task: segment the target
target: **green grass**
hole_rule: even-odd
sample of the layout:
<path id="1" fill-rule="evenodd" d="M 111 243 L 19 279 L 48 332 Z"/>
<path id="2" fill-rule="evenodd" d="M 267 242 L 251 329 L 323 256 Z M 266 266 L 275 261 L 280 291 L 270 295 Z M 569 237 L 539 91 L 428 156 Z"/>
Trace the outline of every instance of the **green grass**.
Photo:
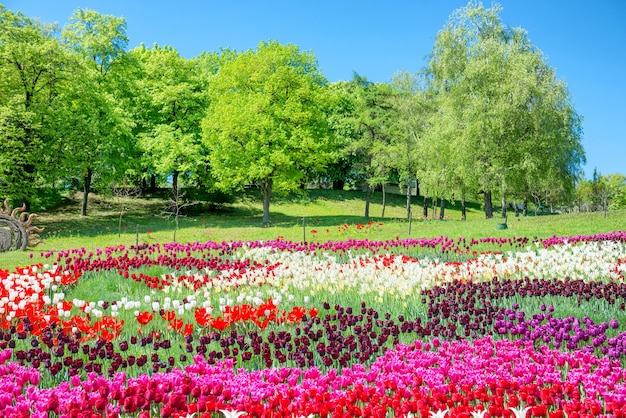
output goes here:
<path id="1" fill-rule="evenodd" d="M 357 191 L 310 190 L 301 195 L 275 196 L 270 206 L 271 224 L 263 228 L 261 201 L 258 191 L 250 191 L 239 196 L 234 204 L 211 210 L 202 205 L 190 206 L 188 215 L 180 219 L 176 238 L 177 242 L 248 240 L 266 240 L 281 237 L 286 240 L 301 241 L 319 241 L 353 239 L 381 240 L 410 237 L 417 238 L 442 236 L 476 238 L 485 237 L 538 236 L 590 234 L 620 230 L 626 228 L 626 210 L 609 212 L 607 217 L 600 213 L 515 217 L 511 214 L 508 220 L 508 228 L 504 230 L 497 229 L 497 224 L 503 221 L 499 216 L 486 220 L 480 206 L 475 203 L 468 204 L 467 220 L 460 220 L 460 202 L 447 202 L 444 220 L 422 220 L 422 198 L 413 198 L 413 221 L 409 224 L 406 219 L 406 198 L 400 195 L 386 194 L 385 218 L 382 217 L 382 192 L 373 193 L 370 208 L 371 227 L 357 228 L 357 224 L 366 225 L 364 193 Z M 55 208 L 40 214 L 33 224 L 46 227 L 42 235 L 44 242 L 32 250 L 0 253 L 0 268 L 9 269 L 50 260 L 38 256 L 43 252 L 84 247 L 89 250 L 122 244 L 128 246 L 138 243 L 171 242 L 174 238 L 174 220 L 165 213 L 168 202 L 164 198 L 146 197 L 123 200 L 90 194 L 88 217 L 80 216 L 80 193 Z M 122 227 L 118 236 L 119 215 L 122 202 L 126 207 L 122 221 Z M 432 206 L 429 213 L 432 217 Z"/>

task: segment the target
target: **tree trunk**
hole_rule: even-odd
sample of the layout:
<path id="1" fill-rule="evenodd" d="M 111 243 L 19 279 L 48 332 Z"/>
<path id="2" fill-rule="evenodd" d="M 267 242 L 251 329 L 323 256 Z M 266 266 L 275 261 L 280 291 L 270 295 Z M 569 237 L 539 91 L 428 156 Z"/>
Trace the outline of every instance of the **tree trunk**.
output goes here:
<path id="1" fill-rule="evenodd" d="M 485 215 L 486 219 L 491 219 L 493 216 L 493 209 L 492 205 L 491 192 L 489 191 L 485 191 L 484 194 L 484 199 Z"/>
<path id="2" fill-rule="evenodd" d="M 435 217 L 437 202 L 437 197 L 434 197 L 432 201 L 432 218 L 434 221 Z"/>
<path id="3" fill-rule="evenodd" d="M 153 174 L 151 174 L 150 179 L 150 186 L 149 186 L 151 191 L 155 191 L 156 189 L 156 176 Z"/>
<path id="4" fill-rule="evenodd" d="M 26 180 L 34 184 L 36 167 L 32 164 L 25 164 L 23 168 L 24 175 Z M 19 199 L 18 203 L 18 207 L 25 206 L 25 211 L 30 213 L 31 207 L 31 201 L 32 195 L 27 191 L 24 197 Z"/>
<path id="5" fill-rule="evenodd" d="M 386 191 L 385 184 L 383 184 L 382 187 L 382 207 L 381 218 L 384 218 L 385 216 L 386 202 Z"/>
<path id="6" fill-rule="evenodd" d="M 266 227 L 269 225 L 270 219 L 269 215 L 270 203 L 273 185 L 273 179 L 270 177 L 261 182 L 261 186 L 263 197 L 263 226 Z"/>
<path id="7" fill-rule="evenodd" d="M 341 180 L 334 180 L 332 184 L 332 189 L 335 190 L 343 190 L 345 183 L 345 181 Z"/>
<path id="8" fill-rule="evenodd" d="M 371 196 L 371 189 L 372 189 L 370 185 L 367 185 L 366 192 L 365 212 L 365 219 L 368 220 L 369 220 L 369 212 Z"/>
<path id="9" fill-rule="evenodd" d="M 178 196 L 178 182 L 179 172 L 178 170 L 174 170 L 172 177 L 172 192 L 173 196 Z"/>
<path id="10" fill-rule="evenodd" d="M 514 211 L 515 217 L 519 217 L 519 210 L 517 202 L 514 202 Z"/>
<path id="11" fill-rule="evenodd" d="M 427 219 L 428 217 L 428 199 L 425 195 L 424 197 L 423 204 L 423 215 L 424 219 Z"/>
<path id="12" fill-rule="evenodd" d="M 411 184 L 410 180 L 411 179 L 407 180 L 406 200 L 407 220 L 410 218 L 411 214 Z"/>
<path id="13" fill-rule="evenodd" d="M 87 216 L 87 212 L 88 196 L 90 192 L 90 189 L 92 178 L 93 173 L 91 168 L 87 168 L 87 173 L 84 178 L 83 198 L 81 212 L 81 216 Z"/>
<path id="14" fill-rule="evenodd" d="M 502 218 L 506 218 L 507 216 L 507 202 L 505 196 L 503 192 L 501 200 L 502 204 L 502 212 L 501 216 Z"/>
<path id="15" fill-rule="evenodd" d="M 524 217 L 527 216 L 528 206 L 528 199 L 529 198 L 525 197 L 523 203 L 523 209 L 522 213 Z"/>
<path id="16" fill-rule="evenodd" d="M 466 220 L 466 205 L 465 196 L 463 193 L 461 200 L 461 218 L 462 220 Z"/>
<path id="17" fill-rule="evenodd" d="M 442 196 L 440 203 L 440 208 L 439 219 L 442 220 L 444 219 L 445 209 L 445 200 Z"/>

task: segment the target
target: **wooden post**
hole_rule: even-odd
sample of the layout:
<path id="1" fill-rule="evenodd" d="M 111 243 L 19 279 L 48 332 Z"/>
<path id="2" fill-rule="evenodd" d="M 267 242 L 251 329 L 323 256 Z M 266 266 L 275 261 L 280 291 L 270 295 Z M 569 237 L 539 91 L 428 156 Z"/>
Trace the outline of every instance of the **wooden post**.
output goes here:
<path id="1" fill-rule="evenodd" d="M 412 235 L 411 234 L 412 216 L 412 212 L 409 208 L 408 219 L 408 236 Z"/>

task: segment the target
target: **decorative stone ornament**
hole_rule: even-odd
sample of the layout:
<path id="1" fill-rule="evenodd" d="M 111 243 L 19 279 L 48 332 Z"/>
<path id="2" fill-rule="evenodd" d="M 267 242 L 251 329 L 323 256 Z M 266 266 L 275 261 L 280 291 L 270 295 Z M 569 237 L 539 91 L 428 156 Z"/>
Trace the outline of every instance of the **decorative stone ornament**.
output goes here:
<path id="1" fill-rule="evenodd" d="M 8 197 L 4 202 L 4 209 L 0 208 L 0 252 L 12 250 L 25 250 L 29 247 L 34 247 L 42 242 L 38 233 L 45 229 L 31 225 L 33 220 L 38 215 L 25 212 L 26 206 L 24 205 L 20 208 L 11 209 Z"/>

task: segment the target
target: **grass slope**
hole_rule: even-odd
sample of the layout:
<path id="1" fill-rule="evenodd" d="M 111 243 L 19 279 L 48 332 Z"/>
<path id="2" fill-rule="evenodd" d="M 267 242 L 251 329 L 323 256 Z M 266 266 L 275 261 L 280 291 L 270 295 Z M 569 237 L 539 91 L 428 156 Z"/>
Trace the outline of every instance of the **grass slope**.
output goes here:
<path id="1" fill-rule="evenodd" d="M 511 214 L 508 220 L 508 228 L 504 230 L 497 229 L 497 224 L 503 222 L 501 217 L 485 220 L 480 204 L 468 203 L 467 220 L 461 221 L 460 202 L 446 202 L 445 220 L 426 220 L 422 219 L 423 203 L 422 198 L 413 198 L 413 221 L 409 224 L 406 219 L 406 197 L 387 193 L 385 214 L 382 218 L 382 192 L 373 193 L 370 208 L 370 225 L 364 216 L 365 206 L 364 193 L 356 191 L 310 190 L 306 194 L 274 197 L 270 208 L 272 225 L 262 228 L 262 211 L 260 195 L 257 191 L 250 191 L 239 196 L 235 203 L 218 209 L 198 205 L 189 207 L 187 216 L 180 218 L 176 238 L 178 242 L 248 240 L 265 240 L 280 237 L 286 240 L 301 241 L 318 241 L 354 239 L 384 240 L 393 238 L 445 236 L 475 238 L 485 237 L 538 236 L 590 234 L 620 230 L 626 228 L 626 210 L 609 212 L 607 218 L 601 213 L 515 217 Z M 170 242 L 174 239 L 174 219 L 166 214 L 168 203 L 167 199 L 152 197 L 121 199 L 90 195 L 88 217 L 80 217 L 80 193 L 52 210 L 38 214 L 34 224 L 46 228 L 42 235 L 44 243 L 29 251 L 0 253 L 0 268 L 7 269 L 47 261 L 39 255 L 48 251 L 84 247 L 88 249 L 103 248 L 121 244 L 129 246 L 137 243 Z M 121 229 L 118 233 L 121 206 L 124 205 Z M 432 206 L 428 212 L 432 218 Z"/>

